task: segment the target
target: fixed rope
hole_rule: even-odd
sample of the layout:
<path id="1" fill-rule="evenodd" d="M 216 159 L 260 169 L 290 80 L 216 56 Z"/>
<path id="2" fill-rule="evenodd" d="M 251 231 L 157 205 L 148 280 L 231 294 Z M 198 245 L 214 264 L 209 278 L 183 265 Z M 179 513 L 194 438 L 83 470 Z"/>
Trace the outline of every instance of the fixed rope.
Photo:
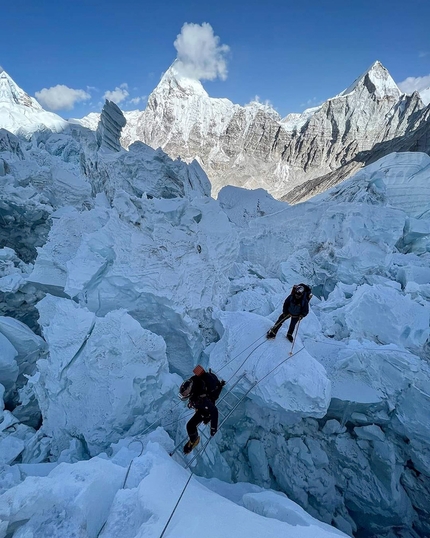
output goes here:
<path id="1" fill-rule="evenodd" d="M 239 371 L 244 365 L 253 353 L 261 346 L 268 341 L 265 339 L 252 350 L 245 358 L 239 366 L 232 374 L 228 380 L 226 381 L 227 383 L 231 381 L 231 380 Z M 256 343 L 262 337 L 260 337 L 253 343 Z M 222 367 L 224 368 L 228 363 Z M 266 338 L 265 334 L 263 338 Z M 248 346 L 247 350 L 250 347 Z M 219 371 L 223 369 L 221 367 L 221 369 Z"/>
<path id="2" fill-rule="evenodd" d="M 264 336 L 265 338 L 266 334 L 259 336 L 257 339 L 250 344 L 239 353 L 233 357 L 221 367 L 218 371 L 219 372 L 221 371 L 227 366 L 234 360 L 256 343 Z M 251 352 L 252 353 L 254 350 Z"/>
<path id="3" fill-rule="evenodd" d="M 241 403 L 242 403 L 249 393 L 260 383 L 270 375 L 283 364 L 299 353 L 304 349 L 304 345 L 298 351 L 289 356 L 272 369 L 260 379 L 252 384 L 251 386 L 243 395 L 222 421 L 219 426 L 218 431 L 221 429 L 224 424 Z M 190 475 L 165 525 L 159 538 L 163 538 L 163 537 L 184 494 L 194 474 L 194 470 L 190 469 Z M 185 469 L 189 469 L 198 456 L 203 455 L 207 447 L 217 432 L 213 436 L 209 437 L 202 449 L 198 454 L 194 455 L 192 459 L 186 465 Z"/>
<path id="4" fill-rule="evenodd" d="M 416 356 L 415 354 L 407 350 L 395 349 L 381 349 L 382 345 L 389 345 L 389 344 L 381 344 L 381 346 L 377 347 L 348 348 L 344 343 L 338 343 L 326 341 L 317 341 L 313 341 L 317 344 L 326 345 L 337 347 L 347 351 L 356 352 L 376 351 L 381 352 L 390 352 L 397 353 L 403 355 L 411 355 Z M 392 346 L 397 344 L 391 344 Z"/>
<path id="5" fill-rule="evenodd" d="M 176 504 L 171 513 L 168 520 L 165 525 L 160 536 L 160 538 L 164 538 L 163 537 L 172 518 L 184 494 L 188 485 L 189 484 L 194 473 L 194 471 L 191 471 L 190 475 L 178 499 Z"/>
<path id="6" fill-rule="evenodd" d="M 146 434 L 150 430 L 158 423 L 162 421 L 168 414 L 173 412 L 174 410 L 181 402 L 179 399 L 175 404 L 171 406 L 169 410 L 160 417 L 155 420 L 154 422 L 147 426 L 143 432 L 135 439 L 137 440 Z M 237 368 L 226 382 L 227 384 L 233 378 L 246 362 L 252 354 L 259 347 L 266 341 L 264 339 L 260 344 L 253 349 L 245 358 L 238 368 Z M 261 339 L 263 335 L 262 335 L 231 359 L 218 370 L 219 372 L 253 345 Z M 172 421 L 164 425 L 164 427 L 172 426 L 177 423 L 188 414 L 188 410 L 185 410 L 185 412 L 180 413 L 179 417 Z"/>

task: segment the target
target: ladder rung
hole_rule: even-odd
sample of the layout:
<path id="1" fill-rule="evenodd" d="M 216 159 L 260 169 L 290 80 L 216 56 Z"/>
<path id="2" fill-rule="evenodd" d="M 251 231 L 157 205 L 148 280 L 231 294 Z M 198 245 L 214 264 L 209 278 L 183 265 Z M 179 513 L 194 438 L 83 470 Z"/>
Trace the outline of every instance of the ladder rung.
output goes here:
<path id="1" fill-rule="evenodd" d="M 204 431 L 201 431 L 200 429 L 199 434 L 200 432 L 200 437 L 204 437 L 206 440 L 209 439 L 209 435 L 206 435 L 208 434 Z"/>
<path id="2" fill-rule="evenodd" d="M 229 396 L 233 396 L 233 397 L 237 399 L 235 400 L 240 400 L 241 398 L 237 396 L 237 395 L 232 392 L 227 392 L 229 393 L 226 393 L 225 397 Z"/>

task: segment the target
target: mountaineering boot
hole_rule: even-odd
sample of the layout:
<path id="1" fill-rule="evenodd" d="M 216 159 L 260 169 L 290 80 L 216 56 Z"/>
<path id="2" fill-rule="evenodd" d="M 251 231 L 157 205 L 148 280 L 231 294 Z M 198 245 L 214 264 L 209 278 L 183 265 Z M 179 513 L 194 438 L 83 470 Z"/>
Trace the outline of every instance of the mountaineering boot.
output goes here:
<path id="1" fill-rule="evenodd" d="M 286 336 L 286 337 L 292 344 L 293 340 L 293 336 L 292 335 L 288 333 Z"/>
<path id="2" fill-rule="evenodd" d="M 276 337 L 276 333 L 272 330 L 274 329 L 271 329 L 267 332 L 266 337 L 268 339 L 272 339 Z"/>
<path id="3" fill-rule="evenodd" d="M 184 445 L 183 450 L 184 454 L 188 454 L 198 445 L 200 441 L 200 437 L 196 437 L 198 438 L 193 442 L 190 440 Z"/>

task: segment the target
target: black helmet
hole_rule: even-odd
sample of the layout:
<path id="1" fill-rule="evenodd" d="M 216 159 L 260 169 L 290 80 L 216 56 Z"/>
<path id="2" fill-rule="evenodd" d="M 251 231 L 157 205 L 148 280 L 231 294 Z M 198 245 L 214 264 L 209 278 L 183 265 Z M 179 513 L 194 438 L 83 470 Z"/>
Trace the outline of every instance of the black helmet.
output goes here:
<path id="1" fill-rule="evenodd" d="M 185 400 L 189 398 L 190 397 L 193 385 L 193 381 L 191 379 L 187 379 L 189 380 L 184 381 L 181 386 L 179 390 L 179 394 L 178 395 L 181 400 Z"/>
<path id="2" fill-rule="evenodd" d="M 294 290 L 294 295 L 299 298 L 303 296 L 304 292 L 305 291 L 303 286 L 299 285 L 300 286 L 296 286 Z"/>

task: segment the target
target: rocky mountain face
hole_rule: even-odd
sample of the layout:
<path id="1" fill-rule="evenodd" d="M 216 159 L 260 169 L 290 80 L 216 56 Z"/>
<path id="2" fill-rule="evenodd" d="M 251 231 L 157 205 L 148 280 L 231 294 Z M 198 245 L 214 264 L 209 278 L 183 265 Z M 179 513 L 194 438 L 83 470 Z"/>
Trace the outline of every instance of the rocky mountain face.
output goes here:
<path id="1" fill-rule="evenodd" d="M 419 99 L 415 93 L 411 96 L 402 96 L 406 103 L 400 102 L 396 107 L 393 116 L 396 115 L 395 121 L 389 121 L 378 141 L 370 149 L 356 153 L 350 160 L 331 172 L 304 182 L 286 194 L 282 199 L 291 203 L 295 203 L 306 200 L 336 185 L 353 174 L 364 166 L 375 162 L 379 159 L 391 153 L 398 152 L 421 152 L 430 154 L 430 105 L 425 108 L 421 108 Z"/>
<path id="2" fill-rule="evenodd" d="M 346 90 L 317 107 L 307 110 L 302 114 L 291 114 L 283 119 L 270 107 L 255 103 L 242 107 L 227 100 L 210 98 L 200 83 L 180 76 L 173 65 L 165 74 L 149 98 L 147 108 L 140 114 L 134 112 L 123 132 L 122 144 L 126 147 L 135 140 L 140 140 L 153 147 L 160 147 L 170 155 L 188 161 L 197 159 L 210 178 L 215 196 L 225 184 L 249 188 L 264 188 L 275 197 L 295 201 L 303 199 L 307 191 L 302 185 L 307 184 L 314 194 L 343 179 L 372 159 L 372 152 L 378 150 L 378 157 L 393 151 L 403 151 L 408 146 L 414 151 L 412 140 L 417 139 L 421 151 L 427 151 L 429 124 L 426 109 L 417 92 L 411 96 L 403 95 L 381 62 L 376 62 Z M 409 141 L 405 145 L 401 140 L 406 136 Z M 414 134 L 419 129 L 422 135 Z"/>

